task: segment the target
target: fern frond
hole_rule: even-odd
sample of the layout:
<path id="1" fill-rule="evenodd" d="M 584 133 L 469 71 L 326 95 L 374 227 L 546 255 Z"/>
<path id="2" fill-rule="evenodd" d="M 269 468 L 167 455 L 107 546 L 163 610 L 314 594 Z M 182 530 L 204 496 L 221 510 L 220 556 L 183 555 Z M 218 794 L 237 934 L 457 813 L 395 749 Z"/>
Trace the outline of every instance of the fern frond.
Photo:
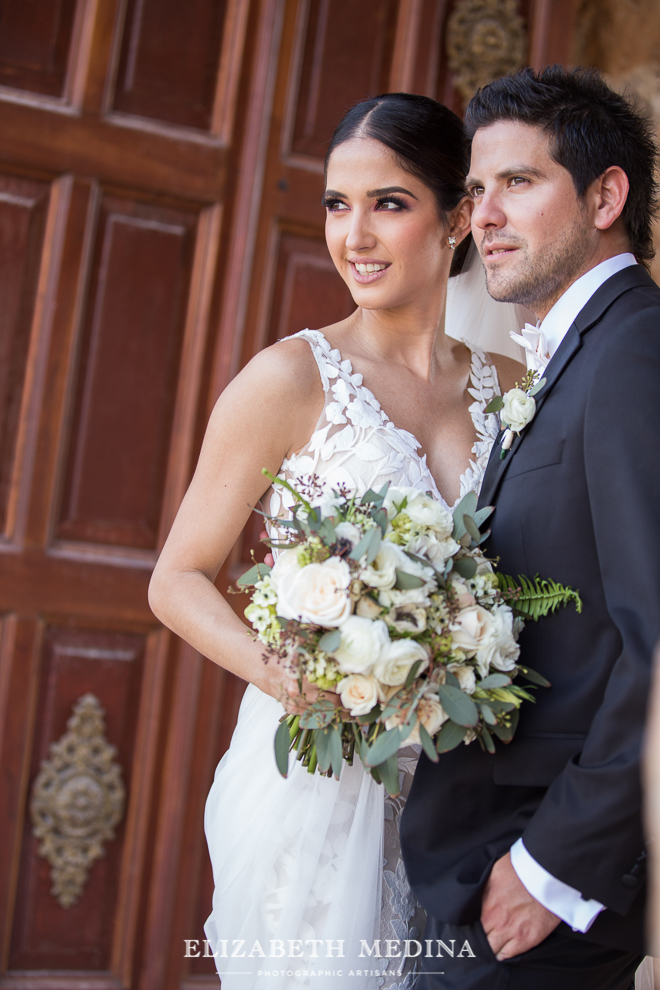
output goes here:
<path id="1" fill-rule="evenodd" d="M 582 602 L 578 592 L 550 579 L 541 579 L 538 575 L 532 580 L 523 575 L 519 575 L 517 581 L 510 576 L 497 572 L 501 598 L 522 618 L 535 621 L 573 602 L 578 613 L 582 612 Z"/>

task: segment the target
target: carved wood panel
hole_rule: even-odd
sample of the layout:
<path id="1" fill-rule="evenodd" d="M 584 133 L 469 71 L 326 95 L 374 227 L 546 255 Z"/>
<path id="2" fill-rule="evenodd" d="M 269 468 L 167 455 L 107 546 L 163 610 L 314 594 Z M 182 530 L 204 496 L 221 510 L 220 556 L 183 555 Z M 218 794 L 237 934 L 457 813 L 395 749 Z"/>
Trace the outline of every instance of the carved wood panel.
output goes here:
<path id="1" fill-rule="evenodd" d="M 18 89 L 55 96 L 62 96 L 66 77 L 68 55 L 72 38 L 76 5 L 75 0 L 31 0 L 27 3 L 23 0 L 5 0 L 0 7 L 0 84 Z"/>

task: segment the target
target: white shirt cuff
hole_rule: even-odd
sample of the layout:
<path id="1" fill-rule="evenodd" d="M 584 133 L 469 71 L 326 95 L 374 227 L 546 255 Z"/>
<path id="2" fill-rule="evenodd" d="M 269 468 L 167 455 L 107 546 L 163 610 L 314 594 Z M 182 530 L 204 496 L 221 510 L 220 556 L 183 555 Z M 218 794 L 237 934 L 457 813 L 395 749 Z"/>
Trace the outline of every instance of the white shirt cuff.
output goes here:
<path id="1" fill-rule="evenodd" d="M 512 865 L 518 877 L 530 894 L 548 910 L 557 916 L 574 930 L 584 933 L 588 931 L 598 914 L 605 909 L 604 905 L 593 899 L 585 900 L 578 890 L 557 879 L 542 867 L 529 853 L 521 837 L 512 847 L 510 851 Z"/>

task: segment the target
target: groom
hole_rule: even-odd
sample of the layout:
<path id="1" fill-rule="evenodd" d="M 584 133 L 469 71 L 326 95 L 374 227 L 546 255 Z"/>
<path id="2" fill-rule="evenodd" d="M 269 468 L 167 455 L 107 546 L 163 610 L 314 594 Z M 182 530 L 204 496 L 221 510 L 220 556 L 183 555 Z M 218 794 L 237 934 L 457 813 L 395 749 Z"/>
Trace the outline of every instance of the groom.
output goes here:
<path id="1" fill-rule="evenodd" d="M 502 459 L 500 439 L 493 449 L 479 504 L 496 506 L 488 548 L 506 574 L 545 575 L 579 590 L 584 604 L 582 615 L 570 608 L 527 626 L 520 639 L 523 660 L 553 683 L 524 706 L 513 742 L 490 757 L 475 743 L 446 752 L 435 765 L 422 755 L 400 828 L 404 858 L 413 889 L 429 916 L 419 990 L 629 990 L 644 950 L 645 852 L 641 820 L 639 764 L 652 653 L 660 634 L 660 292 L 645 268 L 653 256 L 651 224 L 655 201 L 654 168 L 656 152 L 647 120 L 594 74 L 551 67 L 536 75 L 531 68 L 487 86 L 471 101 L 465 118 L 473 149 L 468 187 L 474 200 L 473 229 L 493 298 L 527 305 L 541 322 L 523 331 L 529 366 L 542 369 L 546 382 L 536 397 L 536 415 Z M 468 939 L 473 955 L 457 951 Z"/>

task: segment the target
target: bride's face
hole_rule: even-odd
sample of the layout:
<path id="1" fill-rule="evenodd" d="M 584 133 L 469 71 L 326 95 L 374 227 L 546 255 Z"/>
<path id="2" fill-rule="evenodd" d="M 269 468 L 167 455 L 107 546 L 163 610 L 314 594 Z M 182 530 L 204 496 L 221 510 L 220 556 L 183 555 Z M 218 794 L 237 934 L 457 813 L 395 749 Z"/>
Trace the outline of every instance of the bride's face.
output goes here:
<path id="1" fill-rule="evenodd" d="M 450 231 L 440 219 L 435 195 L 422 181 L 400 167 L 392 150 L 373 138 L 354 138 L 339 145 L 333 152 L 329 161 L 324 204 L 326 208 L 326 239 L 332 259 L 358 306 L 369 310 L 398 308 L 443 296 L 451 262 L 447 238 Z"/>

